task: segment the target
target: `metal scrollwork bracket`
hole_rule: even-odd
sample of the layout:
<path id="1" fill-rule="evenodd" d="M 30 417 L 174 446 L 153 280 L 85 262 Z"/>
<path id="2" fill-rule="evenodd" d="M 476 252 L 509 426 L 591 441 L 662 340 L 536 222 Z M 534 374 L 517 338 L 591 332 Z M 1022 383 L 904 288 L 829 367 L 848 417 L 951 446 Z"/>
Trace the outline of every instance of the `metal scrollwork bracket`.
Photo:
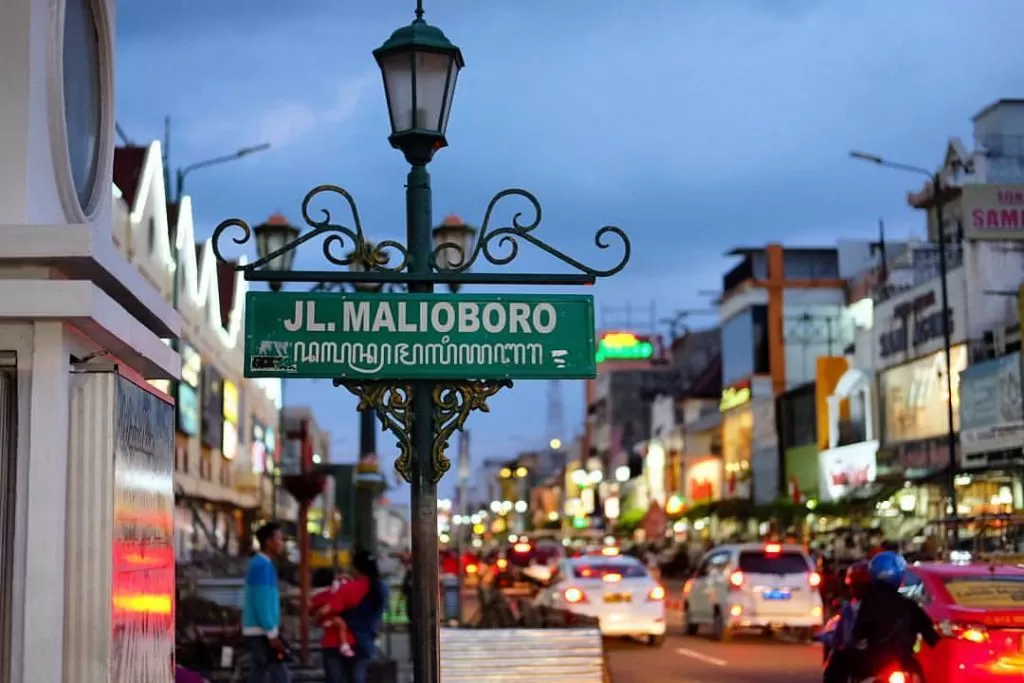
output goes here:
<path id="1" fill-rule="evenodd" d="M 451 467 L 450 459 L 446 456 L 449 440 L 456 430 L 462 429 L 470 413 L 475 410 L 490 412 L 486 401 L 503 388 L 510 388 L 514 383 L 508 379 L 500 380 L 465 380 L 439 383 L 434 387 L 432 396 L 434 409 L 434 439 L 431 452 L 433 464 L 433 479 L 436 484 Z"/>
<path id="2" fill-rule="evenodd" d="M 411 386 L 384 382 L 355 382 L 347 380 L 335 379 L 333 385 L 345 387 L 359 399 L 358 411 L 373 409 L 385 430 L 395 435 L 399 452 L 395 462 L 395 468 L 407 482 L 411 482 L 413 462 L 412 433 L 413 418 Z"/>
<path id="3" fill-rule="evenodd" d="M 514 385 L 510 379 L 497 380 L 458 380 L 437 383 L 432 390 L 434 436 L 431 449 L 432 479 L 437 484 L 452 465 L 446 454 L 450 439 L 456 431 L 462 429 L 472 411 L 490 412 L 486 401 L 502 389 Z M 394 468 L 406 482 L 411 482 L 413 477 L 413 456 L 412 433 L 413 427 L 412 386 L 390 382 L 356 382 L 336 378 L 334 386 L 343 386 L 359 398 L 358 411 L 373 409 L 385 430 L 395 435 L 399 452 Z"/>

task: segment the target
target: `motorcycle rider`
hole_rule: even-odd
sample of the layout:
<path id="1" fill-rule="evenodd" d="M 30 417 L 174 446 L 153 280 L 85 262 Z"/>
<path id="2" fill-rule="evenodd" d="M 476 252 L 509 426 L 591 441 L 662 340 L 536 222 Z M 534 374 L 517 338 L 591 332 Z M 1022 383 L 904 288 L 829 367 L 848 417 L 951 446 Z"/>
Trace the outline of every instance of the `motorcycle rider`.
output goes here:
<path id="1" fill-rule="evenodd" d="M 882 551 L 869 561 L 868 569 L 871 581 L 858 610 L 851 637 L 860 655 L 864 673 L 870 676 L 880 675 L 888 669 L 894 668 L 920 676 L 920 670 L 913 653 L 919 636 L 932 648 L 941 640 L 929 617 L 916 602 L 898 592 L 906 572 L 906 561 L 898 552 Z"/>
<path id="2" fill-rule="evenodd" d="M 861 601 L 869 590 L 871 580 L 868 561 L 857 561 L 847 569 L 844 582 L 847 590 L 847 599 L 841 605 L 837 621 L 834 625 L 834 629 L 824 634 L 822 639 L 826 656 L 823 677 L 825 683 L 847 681 L 852 664 L 852 659 L 860 656 L 854 649 L 853 630 Z"/>

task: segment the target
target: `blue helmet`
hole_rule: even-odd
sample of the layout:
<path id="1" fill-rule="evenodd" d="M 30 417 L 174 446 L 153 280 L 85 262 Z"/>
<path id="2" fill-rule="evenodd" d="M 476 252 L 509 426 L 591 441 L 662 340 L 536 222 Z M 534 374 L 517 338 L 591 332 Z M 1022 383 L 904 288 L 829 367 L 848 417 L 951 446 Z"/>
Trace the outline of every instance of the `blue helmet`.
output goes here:
<path id="1" fill-rule="evenodd" d="M 907 563 L 900 553 L 889 551 L 882 551 L 869 561 L 869 571 L 872 581 L 884 583 L 894 588 L 898 588 L 902 583 L 905 575 Z"/>

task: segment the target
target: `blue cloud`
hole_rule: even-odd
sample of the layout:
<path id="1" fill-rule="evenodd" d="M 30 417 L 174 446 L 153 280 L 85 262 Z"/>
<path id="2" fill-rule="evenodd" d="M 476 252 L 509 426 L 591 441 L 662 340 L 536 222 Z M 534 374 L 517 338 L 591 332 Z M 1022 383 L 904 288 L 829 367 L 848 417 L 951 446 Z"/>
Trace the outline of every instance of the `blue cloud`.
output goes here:
<path id="1" fill-rule="evenodd" d="M 633 237 L 634 259 L 626 273 L 593 289 L 602 304 L 655 302 L 661 311 L 704 305 L 698 290 L 716 289 L 729 262 L 720 255 L 733 245 L 781 241 L 830 244 L 838 237 L 870 236 L 879 216 L 886 217 L 894 236 L 922 229 L 921 218 L 904 206 L 903 195 L 915 181 L 848 162 L 845 151 L 856 146 L 924 165 L 938 164 L 947 136 L 970 138 L 969 117 L 992 99 L 1019 96 L 1024 75 L 1015 28 L 1024 25 L 1024 3 L 1014 0 L 967 3 L 950 0 L 905 0 L 899 3 L 721 0 L 620 2 L 427 0 L 427 13 L 467 56 L 449 131 L 451 145 L 433 164 L 437 220 L 450 211 L 478 223 L 488 198 L 507 185 L 536 191 L 546 210 L 541 235 L 573 254 L 599 260 L 592 233 L 607 222 L 624 226 Z M 378 238 L 402 236 L 404 163 L 387 145 L 386 109 L 371 50 L 411 16 L 411 0 L 366 2 L 132 2 L 119 6 L 118 119 L 128 133 L 141 141 L 161 135 L 163 116 L 172 115 L 171 162 L 180 165 L 267 140 L 275 143 L 273 150 L 232 165 L 204 171 L 189 180 L 201 232 L 229 215 L 258 221 L 278 209 L 298 221 L 297 207 L 307 188 L 326 181 L 344 185 L 356 195 L 367 231 Z M 524 416 L 531 426 L 526 440 L 544 443 L 544 383 L 525 383 L 493 400 L 493 413 L 472 418 L 477 459 L 509 454 L 522 446 Z M 343 435 L 355 432 L 354 400 L 321 383 L 291 390 L 292 399 L 310 402 L 329 429 Z M 582 388 L 565 387 L 567 424 L 576 425 L 582 414 Z M 541 253 L 523 253 L 520 267 L 534 271 L 554 266 Z M 300 263 L 312 267 L 315 255 L 304 254 Z"/>

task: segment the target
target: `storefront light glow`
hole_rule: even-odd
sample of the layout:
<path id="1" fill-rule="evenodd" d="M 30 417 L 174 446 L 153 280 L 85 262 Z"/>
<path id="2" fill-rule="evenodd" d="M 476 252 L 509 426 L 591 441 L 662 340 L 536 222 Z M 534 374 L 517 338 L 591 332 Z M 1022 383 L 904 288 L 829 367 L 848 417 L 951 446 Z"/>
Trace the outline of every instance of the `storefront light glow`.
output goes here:
<path id="1" fill-rule="evenodd" d="M 627 482 L 630 478 L 630 468 L 627 466 L 620 466 L 616 468 L 615 477 L 616 481 L 621 482 Z"/>
<path id="2" fill-rule="evenodd" d="M 528 508 L 527 502 L 523 500 L 520 500 L 515 502 L 514 508 L 516 513 L 522 514 L 526 512 Z"/>
<path id="3" fill-rule="evenodd" d="M 598 343 L 596 358 L 598 363 L 610 360 L 644 360 L 652 358 L 654 354 L 654 345 L 648 340 L 627 332 L 610 332 L 603 334 Z"/>

